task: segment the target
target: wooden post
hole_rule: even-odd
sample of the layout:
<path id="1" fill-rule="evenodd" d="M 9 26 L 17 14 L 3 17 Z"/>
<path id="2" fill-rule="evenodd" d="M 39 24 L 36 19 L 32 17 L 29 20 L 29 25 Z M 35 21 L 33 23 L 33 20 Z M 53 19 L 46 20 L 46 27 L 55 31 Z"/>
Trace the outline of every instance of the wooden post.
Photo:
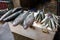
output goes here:
<path id="1" fill-rule="evenodd" d="M 14 8 L 19 7 L 20 7 L 20 0 L 12 0 L 14 5 Z"/>

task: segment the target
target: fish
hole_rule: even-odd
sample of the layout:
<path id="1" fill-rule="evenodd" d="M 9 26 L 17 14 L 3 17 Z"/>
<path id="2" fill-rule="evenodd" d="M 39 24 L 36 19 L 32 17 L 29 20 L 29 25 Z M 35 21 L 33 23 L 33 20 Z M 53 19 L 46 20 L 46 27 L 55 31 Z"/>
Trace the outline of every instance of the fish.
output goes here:
<path id="1" fill-rule="evenodd" d="M 41 11 L 39 9 L 38 12 L 36 16 L 35 15 L 35 19 L 37 22 L 41 21 L 41 16 L 39 12 Z"/>
<path id="2" fill-rule="evenodd" d="M 39 22 L 43 21 L 42 20 L 42 16 L 43 15 L 39 14 Z"/>
<path id="3" fill-rule="evenodd" d="M 22 24 L 25 19 L 30 13 L 29 12 L 31 11 L 27 11 L 27 12 L 20 15 L 13 21 L 13 26 L 15 26 L 19 24 Z"/>
<path id="4" fill-rule="evenodd" d="M 53 29 L 52 24 L 50 19 L 48 23 L 48 24 L 51 29 Z"/>
<path id="5" fill-rule="evenodd" d="M 9 21 L 14 19 L 19 15 L 21 14 L 22 10 L 21 10 L 17 12 L 12 14 L 12 15 L 9 16 L 3 19 L 3 21 Z"/>
<path id="6" fill-rule="evenodd" d="M 47 16 L 40 22 L 43 23 L 49 18 Z"/>
<path id="7" fill-rule="evenodd" d="M 18 8 L 14 8 L 12 11 L 12 13 L 14 13 L 21 10 L 23 8 L 21 7 L 16 7 Z"/>
<path id="8" fill-rule="evenodd" d="M 36 19 L 39 23 L 40 22 L 45 18 L 44 12 L 44 9 L 42 10 L 38 10 L 39 12 L 36 17 Z"/>
<path id="9" fill-rule="evenodd" d="M 26 19 L 24 20 L 23 24 L 23 28 L 26 29 L 31 26 L 32 26 L 32 25 L 34 21 L 34 13 L 32 11 L 32 13 L 28 15 Z"/>
<path id="10" fill-rule="evenodd" d="M 44 27 L 47 23 L 49 28 L 50 27 L 52 30 L 52 31 L 56 31 L 54 30 L 58 27 L 56 27 L 56 22 L 54 21 L 58 21 L 57 20 L 54 15 L 53 15 L 49 13 L 47 13 L 46 15 L 45 13 L 45 18 L 40 22 L 43 23 Z"/>
<path id="11" fill-rule="evenodd" d="M 3 15 L 0 19 L 1 22 L 5 17 L 6 17 L 12 14 L 12 9 L 10 10 Z"/>
<path id="12" fill-rule="evenodd" d="M 1 16 L 5 14 L 8 10 L 0 10 L 0 19 L 1 17 Z"/>
<path id="13" fill-rule="evenodd" d="M 44 22 L 42 25 L 42 28 L 47 28 L 49 25 L 47 22 L 46 26 Z"/>
<path id="14" fill-rule="evenodd" d="M 50 21 L 51 19 L 51 25 L 52 23 L 53 32 L 55 30 L 55 26 L 54 21 L 51 17 Z"/>
<path id="15" fill-rule="evenodd" d="M 39 14 L 38 14 L 35 19 L 36 19 L 37 22 L 39 18 Z"/>
<path id="16" fill-rule="evenodd" d="M 58 24 L 58 19 L 55 18 L 57 17 L 53 14 L 52 14 L 54 21 L 56 24 L 57 26 Z"/>
<path id="17" fill-rule="evenodd" d="M 44 13 L 45 15 L 44 11 L 44 7 L 41 12 L 40 10 L 40 13 L 42 17 L 43 20 L 45 17 Z"/>
<path id="18" fill-rule="evenodd" d="M 47 23 L 49 23 L 49 19 L 47 17 L 46 21 L 43 21 L 45 22 L 41 24 L 45 27 L 43 28 L 47 28 L 49 24 Z"/>
<path id="19" fill-rule="evenodd" d="M 34 16 L 36 20 L 36 16 L 39 14 L 39 10 L 36 10 L 38 11 L 34 13 Z"/>
<path id="20" fill-rule="evenodd" d="M 43 27 L 47 28 L 48 26 L 48 24 L 47 24 Z"/>

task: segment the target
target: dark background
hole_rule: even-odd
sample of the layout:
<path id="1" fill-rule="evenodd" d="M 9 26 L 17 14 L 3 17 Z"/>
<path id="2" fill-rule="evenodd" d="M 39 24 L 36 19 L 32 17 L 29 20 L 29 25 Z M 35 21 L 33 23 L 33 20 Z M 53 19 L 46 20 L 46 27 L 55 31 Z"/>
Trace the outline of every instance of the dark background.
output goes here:
<path id="1" fill-rule="evenodd" d="M 50 0 L 20 0 L 21 2 L 20 3 L 22 7 L 27 8 L 35 8 L 39 5 L 44 5 L 46 3 L 52 1 Z"/>
<path id="2" fill-rule="evenodd" d="M 60 40 L 60 26 L 59 27 L 58 25 L 58 30 L 55 35 L 54 38 L 54 40 Z M 60 16 L 60 0 L 57 0 L 57 15 Z M 60 25 L 60 18 L 58 20 L 59 25 Z"/>

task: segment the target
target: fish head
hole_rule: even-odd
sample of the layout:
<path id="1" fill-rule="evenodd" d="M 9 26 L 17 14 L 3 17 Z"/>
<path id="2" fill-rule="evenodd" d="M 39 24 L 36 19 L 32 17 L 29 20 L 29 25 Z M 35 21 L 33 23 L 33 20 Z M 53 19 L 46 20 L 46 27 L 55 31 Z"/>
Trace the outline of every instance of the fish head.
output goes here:
<path id="1" fill-rule="evenodd" d="M 27 25 L 23 25 L 23 28 L 26 29 L 29 27 Z"/>

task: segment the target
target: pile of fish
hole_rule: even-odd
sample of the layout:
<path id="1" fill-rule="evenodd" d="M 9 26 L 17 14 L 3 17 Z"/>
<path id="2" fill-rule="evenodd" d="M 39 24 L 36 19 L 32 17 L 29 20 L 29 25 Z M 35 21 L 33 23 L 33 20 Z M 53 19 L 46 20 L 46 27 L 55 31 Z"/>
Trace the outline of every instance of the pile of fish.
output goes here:
<path id="1" fill-rule="evenodd" d="M 45 18 L 41 21 L 42 25 L 46 27 L 44 28 L 48 28 L 48 27 L 52 29 L 54 32 L 58 26 L 58 19 L 56 15 L 50 13 L 46 13 L 48 14 L 45 14 Z"/>
<path id="2" fill-rule="evenodd" d="M 23 10 L 23 8 L 18 7 L 20 8 L 15 8 L 10 10 L 7 12 L 2 16 L 1 15 L 0 21 L 9 22 L 12 20 L 13 20 L 13 26 L 18 26 L 16 25 L 21 24 L 22 25 L 24 29 L 26 29 L 31 26 L 32 26 L 34 21 L 36 21 L 40 23 L 42 25 L 46 27 L 44 28 L 48 28 L 49 27 L 53 30 L 55 30 L 57 28 L 58 24 L 58 17 L 52 13 L 49 12 L 47 13 L 44 12 L 44 9 L 40 10 L 38 10 L 38 13 L 36 13 L 38 15 L 34 16 L 35 15 L 35 12 L 30 10 L 27 11 Z"/>
<path id="3" fill-rule="evenodd" d="M 26 29 L 33 24 L 34 20 L 34 12 L 30 11 L 31 10 L 25 11 L 21 8 L 19 7 L 17 8 L 15 8 L 10 10 L 3 15 L 1 16 L 0 21 L 7 22 L 13 21 L 13 26 L 17 26 L 19 24 L 23 25 L 23 28 Z"/>
<path id="4" fill-rule="evenodd" d="M 40 10 L 38 10 L 38 12 L 36 16 L 35 15 L 35 19 L 37 22 L 41 22 L 45 17 L 44 9 Z"/>
<path id="5" fill-rule="evenodd" d="M 49 27 L 49 30 L 56 31 L 57 28 L 59 24 L 58 23 L 58 16 L 50 12 L 46 13 L 44 12 L 44 8 L 43 10 L 39 10 L 36 17 L 35 18 L 36 22 L 39 22 L 42 26 L 42 28 L 44 28 L 48 29 Z"/>

